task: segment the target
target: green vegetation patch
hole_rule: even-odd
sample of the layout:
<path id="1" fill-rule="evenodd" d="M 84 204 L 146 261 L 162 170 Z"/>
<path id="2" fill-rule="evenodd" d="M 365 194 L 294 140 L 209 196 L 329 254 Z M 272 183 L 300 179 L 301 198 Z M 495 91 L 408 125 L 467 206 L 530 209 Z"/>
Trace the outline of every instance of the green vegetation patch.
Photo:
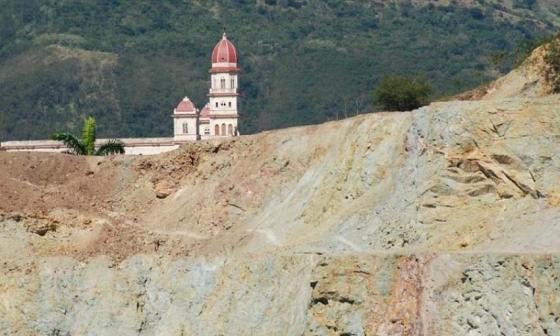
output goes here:
<path id="1" fill-rule="evenodd" d="M 417 79 L 413 80 L 400 76 L 386 76 L 381 81 L 377 88 L 374 90 L 373 95 L 374 102 L 382 106 L 383 109 L 389 111 L 408 111 L 413 110 L 430 103 L 429 99 L 432 92 L 432 88 L 425 80 Z"/>
<path id="2" fill-rule="evenodd" d="M 546 48 L 544 59 L 548 67 L 546 74 L 547 81 L 551 86 L 554 93 L 560 93 L 560 36 L 556 36 L 548 45 Z"/>
<path id="3" fill-rule="evenodd" d="M 383 109 L 367 98 L 386 74 L 399 74 L 410 78 L 423 77 L 433 86 L 435 96 L 450 95 L 481 85 L 508 71 L 515 64 L 511 54 L 517 46 L 549 34 L 555 29 L 544 14 L 536 21 L 539 11 L 524 9 L 531 6 L 531 2 L 519 2 L 515 5 L 532 17 L 516 15 L 514 21 L 501 14 L 514 10 L 488 2 L 474 9 L 457 4 L 420 6 L 383 1 L 295 0 L 258 0 L 161 1 L 83 0 L 52 1 L 36 0 L 0 0 L 0 140 L 47 138 L 55 128 L 78 132 L 81 126 L 76 121 L 91 115 L 96 117 L 102 137 L 172 136 L 171 111 L 186 94 L 200 107 L 206 104 L 211 51 L 225 27 L 240 54 L 241 117 L 240 132 L 246 134 L 268 129 L 320 122 Z M 490 57 L 499 53 L 506 56 Z"/>

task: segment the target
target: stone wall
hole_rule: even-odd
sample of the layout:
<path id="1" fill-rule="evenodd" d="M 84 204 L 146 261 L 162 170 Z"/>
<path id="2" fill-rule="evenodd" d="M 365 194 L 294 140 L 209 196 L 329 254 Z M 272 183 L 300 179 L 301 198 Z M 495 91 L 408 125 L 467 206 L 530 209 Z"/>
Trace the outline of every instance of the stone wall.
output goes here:
<path id="1" fill-rule="evenodd" d="M 179 144 L 175 143 L 173 138 L 126 138 L 120 139 L 125 145 L 125 155 L 154 155 L 164 153 L 178 148 Z M 0 151 L 15 152 L 65 152 L 67 149 L 65 145 L 58 141 L 48 140 L 31 140 L 27 141 L 10 141 L 0 143 Z M 109 139 L 97 139 L 96 146 L 104 143 Z"/>

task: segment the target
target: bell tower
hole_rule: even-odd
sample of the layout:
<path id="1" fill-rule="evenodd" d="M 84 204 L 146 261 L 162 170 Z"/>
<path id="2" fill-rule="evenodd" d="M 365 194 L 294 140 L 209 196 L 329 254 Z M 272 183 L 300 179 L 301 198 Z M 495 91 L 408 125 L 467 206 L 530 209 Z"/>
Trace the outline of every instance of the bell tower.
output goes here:
<path id="1" fill-rule="evenodd" d="M 222 38 L 217 44 L 213 50 L 212 55 L 212 65 L 209 71 L 211 75 L 209 95 L 209 106 L 210 132 L 213 137 L 220 136 L 234 136 L 238 135 L 238 98 L 239 94 L 238 89 L 238 81 L 237 52 L 235 47 L 227 38 L 225 32 Z"/>

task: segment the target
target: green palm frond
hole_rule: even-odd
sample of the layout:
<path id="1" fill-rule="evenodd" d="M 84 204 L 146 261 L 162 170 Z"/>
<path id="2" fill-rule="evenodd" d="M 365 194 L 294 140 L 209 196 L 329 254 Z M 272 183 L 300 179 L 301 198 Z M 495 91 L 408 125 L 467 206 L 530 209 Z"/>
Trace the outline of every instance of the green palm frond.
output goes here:
<path id="1" fill-rule="evenodd" d="M 123 154 L 125 153 L 124 144 L 122 141 L 115 139 L 111 139 L 99 147 L 95 153 L 95 155 L 104 155 Z"/>
<path id="2" fill-rule="evenodd" d="M 95 118 L 90 116 L 85 120 L 82 135 L 82 143 L 86 149 L 87 155 L 93 155 L 95 151 L 96 131 L 96 123 Z"/>
<path id="3" fill-rule="evenodd" d="M 53 140 L 61 141 L 69 148 L 68 153 L 78 155 L 102 155 L 123 154 L 125 153 L 124 144 L 121 140 L 113 139 L 109 140 L 98 148 L 97 150 L 95 149 L 96 135 L 96 119 L 90 116 L 85 120 L 81 140 L 69 133 L 63 132 L 57 132 L 52 135 Z"/>
<path id="4" fill-rule="evenodd" d="M 57 132 L 52 135 L 52 140 L 62 141 L 68 148 L 70 153 L 76 155 L 87 155 L 87 150 L 84 144 L 72 134 L 63 132 Z"/>

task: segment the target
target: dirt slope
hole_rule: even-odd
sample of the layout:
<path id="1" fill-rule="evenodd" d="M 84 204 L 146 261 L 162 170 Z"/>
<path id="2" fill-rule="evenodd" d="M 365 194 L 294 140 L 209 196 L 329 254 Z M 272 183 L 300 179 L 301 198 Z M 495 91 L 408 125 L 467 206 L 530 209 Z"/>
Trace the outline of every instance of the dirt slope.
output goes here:
<path id="1" fill-rule="evenodd" d="M 83 158 L 57 154 L 0 153 L 0 328 L 6 335 L 114 335 L 468 335 L 560 335 L 560 133 L 560 96 L 544 96 L 436 103 L 413 112 L 372 114 L 316 126 L 293 128 L 220 141 L 190 144 L 168 154 L 152 157 Z"/>
<path id="2" fill-rule="evenodd" d="M 58 253 L 60 235 L 87 237 L 89 243 L 73 246 L 74 239 L 67 240 L 76 256 L 97 254 L 123 256 L 140 251 L 152 251 L 156 244 L 167 254 L 215 254 L 270 250 L 349 251 L 418 251 L 493 250 L 535 252 L 558 247 L 555 235 L 540 237 L 539 232 L 550 232 L 552 223 L 537 223 L 544 218 L 557 219 L 558 187 L 558 130 L 560 126 L 557 96 L 540 99 L 441 103 L 410 113 L 374 114 L 318 126 L 289 129 L 230 140 L 187 145 L 175 152 L 156 157 L 80 158 L 66 155 L 2 153 L 0 209 L 7 215 L 19 214 L 39 225 L 53 226 L 53 231 L 40 237 L 35 248 L 38 254 Z M 532 223 L 538 225 L 531 235 L 521 234 Z M 121 242 L 139 238 L 133 248 Z M 521 241 L 513 242 L 515 234 Z"/>

